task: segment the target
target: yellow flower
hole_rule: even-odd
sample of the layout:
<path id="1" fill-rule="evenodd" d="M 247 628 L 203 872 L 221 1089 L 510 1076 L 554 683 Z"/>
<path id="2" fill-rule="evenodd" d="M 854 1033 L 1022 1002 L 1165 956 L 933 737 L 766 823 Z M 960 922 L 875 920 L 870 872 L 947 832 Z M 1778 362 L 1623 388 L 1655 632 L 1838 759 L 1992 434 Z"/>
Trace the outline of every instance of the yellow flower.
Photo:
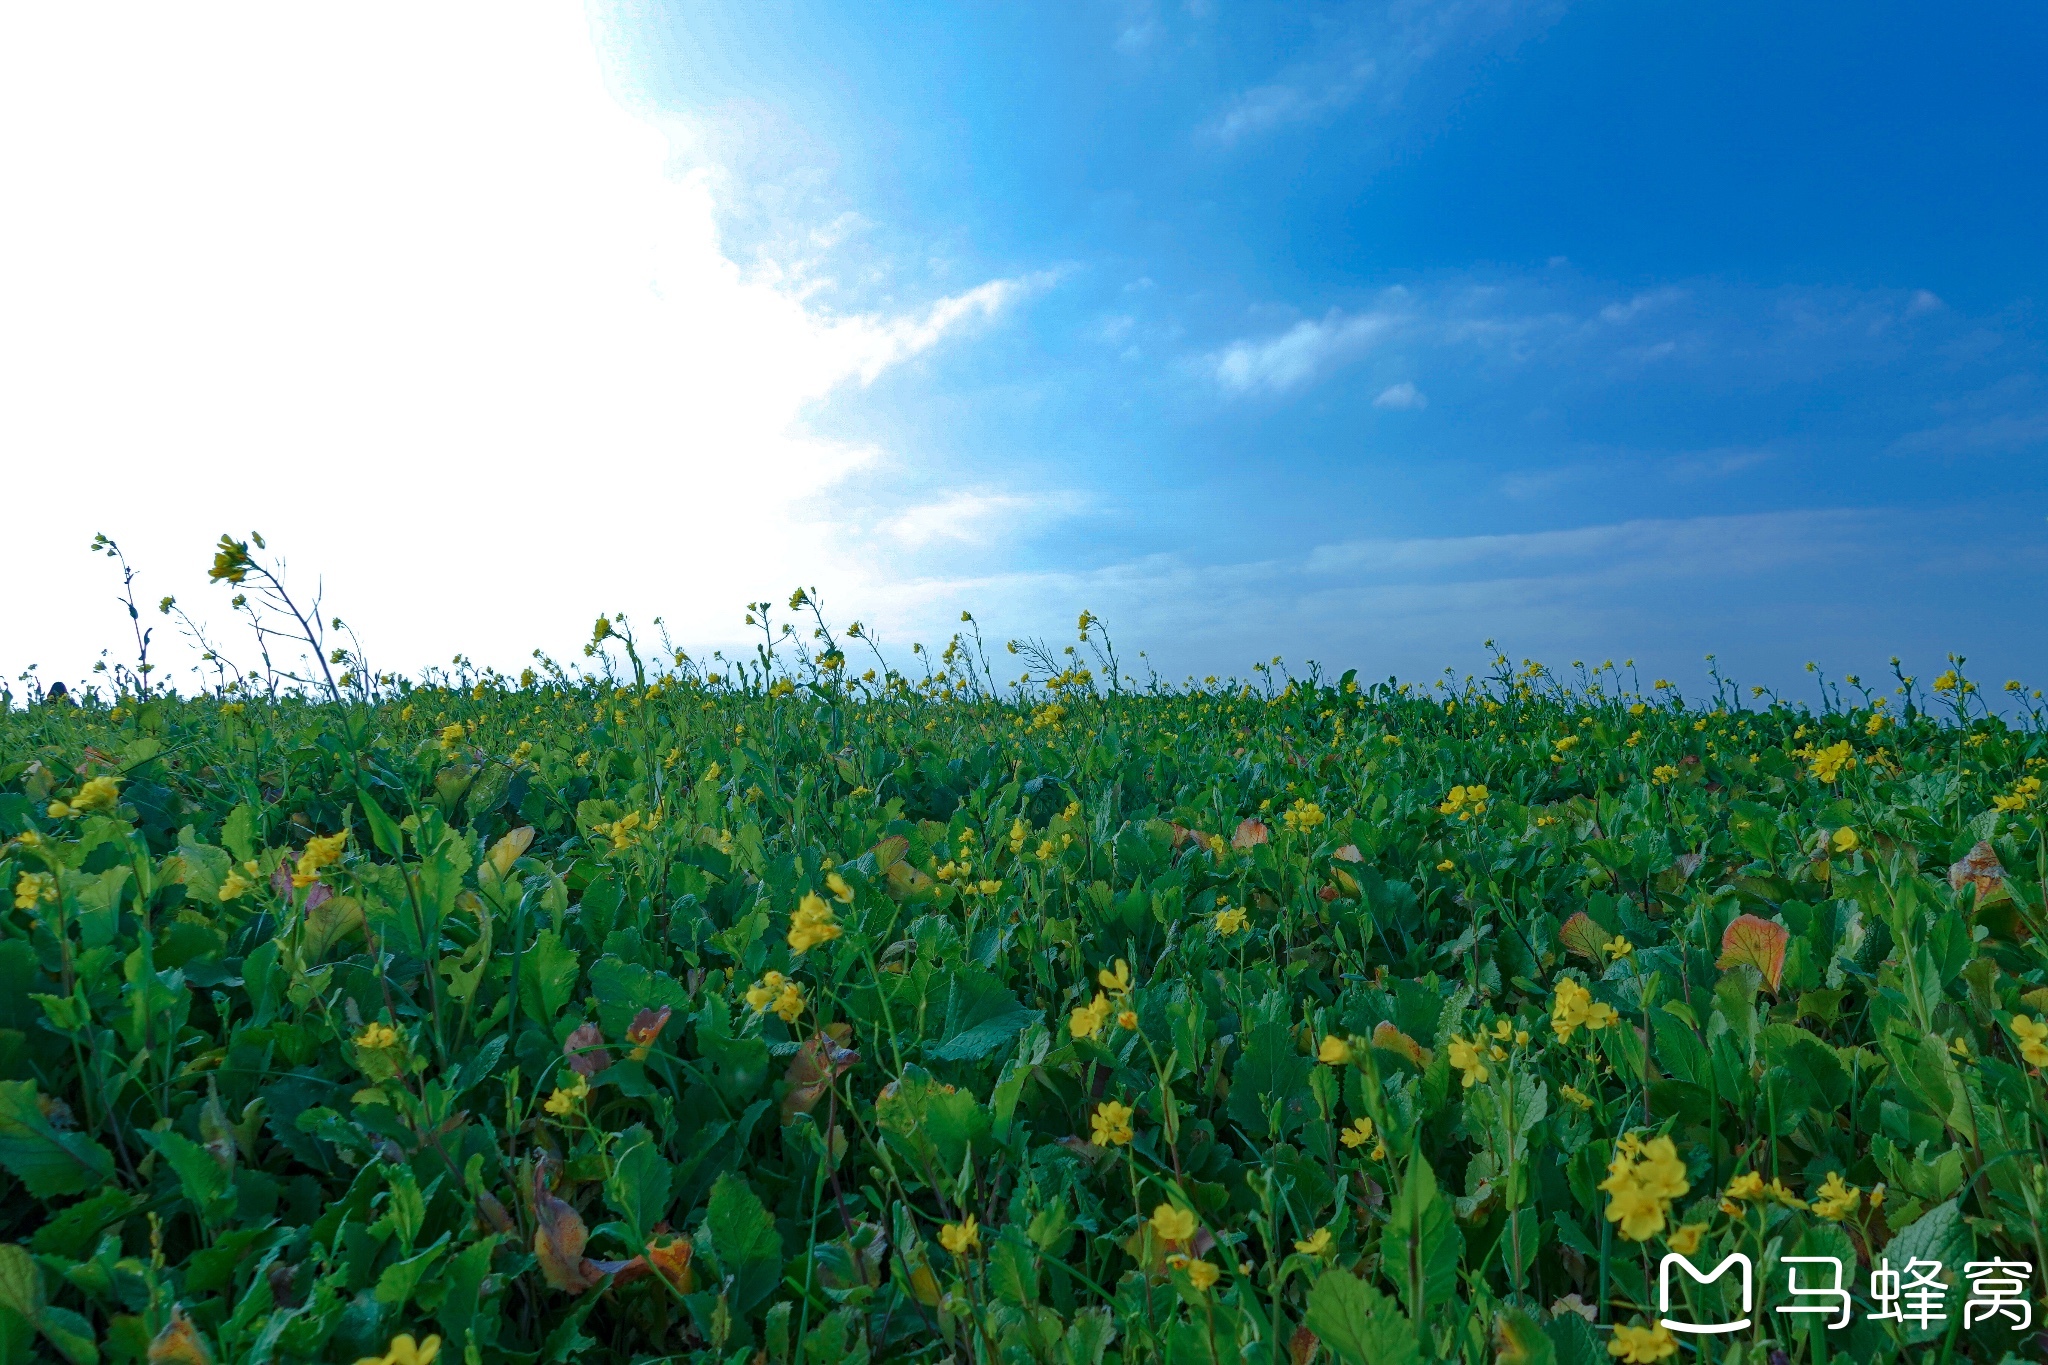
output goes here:
<path id="1" fill-rule="evenodd" d="M 1193 1288 L 1199 1291 L 1206 1291 L 1216 1283 L 1220 1276 L 1220 1271 L 1212 1264 L 1202 1259 L 1196 1259 L 1188 1262 L 1185 1269 Z"/>
<path id="2" fill-rule="evenodd" d="M 1839 1172 L 1830 1171 L 1812 1206 L 1813 1212 L 1819 1217 L 1836 1222 L 1855 1212 L 1861 1201 L 1861 1193 L 1859 1189 L 1844 1182 Z"/>
<path id="3" fill-rule="evenodd" d="M 354 1040 L 356 1046 L 361 1049 L 374 1051 L 396 1047 L 400 1041 L 398 1033 L 391 1026 L 381 1023 L 370 1023 Z"/>
<path id="4" fill-rule="evenodd" d="M 1352 1059 L 1352 1050 L 1348 1041 L 1335 1035 L 1324 1037 L 1319 1047 L 1318 1058 L 1320 1062 L 1333 1066 L 1341 1066 L 1346 1064 Z"/>
<path id="5" fill-rule="evenodd" d="M 1628 1240 L 1642 1242 L 1663 1231 L 1671 1203 L 1691 1189 L 1683 1166 L 1670 1139 L 1662 1137 L 1643 1143 L 1630 1134 L 1617 1143 L 1616 1153 L 1609 1166 L 1609 1176 L 1597 1187 L 1611 1195 L 1605 1215 Z"/>
<path id="6" fill-rule="evenodd" d="M 1553 1029 L 1560 1041 L 1569 1042 L 1574 1032 L 1581 1027 L 1595 1031 L 1617 1024 L 1619 1017 L 1613 1009 L 1603 1003 L 1595 1003 L 1586 987 L 1572 978 L 1561 978 L 1556 985 L 1552 1011 Z"/>
<path id="7" fill-rule="evenodd" d="M 1687 1223 L 1672 1232 L 1667 1239 L 1667 1245 L 1670 1250 L 1684 1256 L 1690 1256 L 1697 1252 L 1708 1226 L 1704 1223 Z"/>
<path id="8" fill-rule="evenodd" d="M 1099 1146 L 1119 1146 L 1128 1144 L 1133 1138 L 1132 1122 L 1134 1110 L 1115 1101 L 1108 1101 L 1101 1105 L 1090 1118 L 1093 1142 Z"/>
<path id="9" fill-rule="evenodd" d="M 826 885 L 835 900 L 843 904 L 849 904 L 853 899 L 854 894 L 851 886 L 842 875 L 835 871 L 827 874 L 825 879 Z"/>
<path id="10" fill-rule="evenodd" d="M 338 861 L 345 847 L 347 835 L 343 833 L 330 836 L 317 836 L 310 839 L 295 866 L 292 879 L 294 887 L 302 889 L 319 880 L 321 870 Z"/>
<path id="11" fill-rule="evenodd" d="M 1853 828 L 1845 826 L 1834 830 L 1830 842 L 1834 852 L 1845 853 L 1856 850 L 1860 845 L 1859 837 Z"/>
<path id="12" fill-rule="evenodd" d="M 1122 959 L 1116 959 L 1114 970 L 1103 969 L 1098 972 L 1098 982 L 1103 989 L 1118 997 L 1129 993 L 1132 983 L 1128 963 Z"/>
<path id="13" fill-rule="evenodd" d="M 65 819 L 81 813 L 61 800 L 52 799 L 48 804 L 46 810 L 47 816 L 52 819 Z"/>
<path id="14" fill-rule="evenodd" d="M 119 784 L 113 777 L 102 776 L 88 780 L 69 804 L 77 811 L 109 810 L 118 804 Z"/>
<path id="15" fill-rule="evenodd" d="M 1289 810 L 1283 813 L 1283 823 L 1291 832 L 1304 833 L 1326 822 L 1326 815 L 1319 806 L 1304 799 L 1297 799 Z"/>
<path id="16" fill-rule="evenodd" d="M 1219 936 L 1227 938 L 1248 929 L 1248 915 L 1242 908 L 1229 908 L 1221 911 L 1215 916 L 1215 929 Z"/>
<path id="17" fill-rule="evenodd" d="M 1756 1201 L 1765 1197 L 1766 1191 L 1765 1182 L 1759 1173 L 1752 1171 L 1740 1174 L 1731 1181 L 1724 1192 L 1724 1197 L 1729 1200 Z"/>
<path id="18" fill-rule="evenodd" d="M 557 1086 L 544 1105 L 547 1112 L 557 1117 L 565 1117 L 574 1111 L 590 1091 L 587 1079 L 579 1074 L 573 1086 Z"/>
<path id="19" fill-rule="evenodd" d="M 802 899 L 798 909 L 793 915 L 787 941 L 792 950 L 800 954 L 842 936 L 842 927 L 836 923 L 832 909 L 823 899 L 814 893 L 807 893 Z"/>
<path id="20" fill-rule="evenodd" d="M 1469 821 L 1472 816 L 1482 814 L 1487 806 L 1490 791 L 1483 785 L 1454 785 L 1444 802 L 1438 806 L 1439 814 L 1454 815 L 1461 821 Z"/>
<path id="21" fill-rule="evenodd" d="M 1564 1085 L 1560 1087 L 1560 1095 L 1569 1102 L 1583 1110 L 1590 1110 L 1593 1106 L 1593 1101 L 1583 1092 L 1571 1085 Z"/>
<path id="22" fill-rule="evenodd" d="M 36 872 L 24 872 L 18 880 L 15 889 L 15 906 L 16 910 L 31 911 L 40 903 L 54 903 L 58 898 L 58 886 L 56 878 L 52 874 Z"/>
<path id="23" fill-rule="evenodd" d="M 1638 1183 L 1654 1197 L 1669 1201 L 1682 1197 L 1690 1188 L 1684 1163 L 1678 1158 L 1672 1139 L 1660 1137 L 1641 1145 L 1634 1175 Z"/>
<path id="24" fill-rule="evenodd" d="M 1134 1011 L 1126 1009 L 1119 1012 L 1116 1017 L 1116 1022 L 1119 1027 L 1128 1030 L 1136 1030 L 1139 1022 L 1138 1017 Z"/>
<path id="25" fill-rule="evenodd" d="M 2018 1041 L 2020 1053 L 2026 1062 L 2036 1067 L 2048 1066 L 2048 1023 L 2040 1019 L 2015 1015 L 2006 1026 L 2009 1034 Z"/>
<path id="26" fill-rule="evenodd" d="M 801 988 L 793 982 L 786 982 L 772 1006 L 774 1012 L 786 1023 L 794 1023 L 805 1007 L 805 1000 Z"/>
<path id="27" fill-rule="evenodd" d="M 1329 1250 L 1333 1240 L 1333 1235 L 1328 1227 L 1322 1227 L 1315 1232 L 1307 1239 L 1294 1241 L 1294 1247 L 1297 1252 L 1312 1256 L 1321 1256 Z"/>
<path id="28" fill-rule="evenodd" d="M 1608 1353 L 1627 1365 L 1653 1365 L 1676 1354 L 1679 1347 L 1675 1338 L 1664 1326 L 1645 1327 L 1617 1324 L 1607 1347 Z"/>
<path id="29" fill-rule="evenodd" d="M 1160 1203 L 1155 1209 L 1150 1221 L 1153 1231 L 1164 1241 L 1170 1243 L 1186 1242 L 1193 1238 L 1198 1228 L 1198 1220 L 1192 1211 L 1169 1203 Z"/>
<path id="30" fill-rule="evenodd" d="M 1453 871 L 1456 865 L 1452 859 L 1446 858 L 1439 862 L 1436 866 L 1436 871 L 1447 873 Z"/>
<path id="31" fill-rule="evenodd" d="M 1469 1088 L 1490 1078 L 1490 1070 L 1476 1042 L 1453 1035 L 1449 1043 L 1448 1059 L 1451 1065 L 1462 1072 L 1463 1088 Z"/>
<path id="32" fill-rule="evenodd" d="M 779 996 L 786 979 L 782 973 L 771 970 L 764 973 L 763 978 L 746 992 L 744 998 L 749 1007 L 758 1013 L 767 1010 Z"/>
<path id="33" fill-rule="evenodd" d="M 417 1342 L 411 1334 L 400 1334 L 391 1339 L 385 1356 L 359 1358 L 355 1365 L 432 1365 L 438 1356 L 441 1344 L 441 1336 L 431 1335 L 423 1342 Z"/>
<path id="34" fill-rule="evenodd" d="M 963 1256 L 980 1247 L 977 1219 L 970 1213 L 961 1224 L 949 1223 L 943 1225 L 940 1232 L 940 1242 L 947 1251 L 955 1256 Z"/>
<path id="35" fill-rule="evenodd" d="M 1634 947 L 1624 936 L 1618 935 L 1603 945 L 1604 950 L 1611 960 L 1617 960 L 1630 955 L 1635 951 Z"/>
<path id="36" fill-rule="evenodd" d="M 1678 776 L 1678 770 L 1674 765 L 1660 764 L 1653 768 L 1651 778 L 1653 785 L 1667 785 Z"/>
<path id="37" fill-rule="evenodd" d="M 1846 769 L 1855 767 L 1856 761 L 1849 740 L 1841 740 L 1835 744 L 1812 752 L 1810 758 L 1811 776 L 1824 783 L 1833 783 Z"/>
<path id="38" fill-rule="evenodd" d="M 223 902 L 233 901 L 250 890 L 253 884 L 236 872 L 230 871 L 227 877 L 222 881 L 218 894 L 218 899 Z"/>
<path id="39" fill-rule="evenodd" d="M 1354 1120 L 1351 1126 L 1342 1131 L 1339 1138 L 1347 1149 L 1357 1149 L 1373 1139 L 1374 1125 L 1370 1117 L 1361 1117 Z"/>
<path id="40" fill-rule="evenodd" d="M 1101 992 L 1097 992 L 1093 1000 L 1089 1005 L 1077 1008 L 1071 1014 L 1069 1023 L 1071 1035 L 1076 1039 L 1091 1038 L 1101 1031 L 1115 1008 Z"/>

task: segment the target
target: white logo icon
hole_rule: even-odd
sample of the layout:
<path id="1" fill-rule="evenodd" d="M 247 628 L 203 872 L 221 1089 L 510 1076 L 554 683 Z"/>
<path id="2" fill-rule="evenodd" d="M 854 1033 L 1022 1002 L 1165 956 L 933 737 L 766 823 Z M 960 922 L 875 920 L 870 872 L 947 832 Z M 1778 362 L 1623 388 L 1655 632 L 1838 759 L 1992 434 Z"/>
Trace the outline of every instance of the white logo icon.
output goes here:
<path id="1" fill-rule="evenodd" d="M 1695 1282 L 1703 1285 L 1716 1281 L 1732 1266 L 1740 1266 L 1741 1309 L 1745 1316 L 1738 1321 L 1710 1324 L 1682 1323 L 1663 1316 L 1659 1324 L 1672 1332 L 1708 1334 L 1724 1334 L 1745 1330 L 1751 1326 L 1750 1314 L 1753 1298 L 1753 1266 L 1749 1257 L 1742 1253 L 1731 1254 L 1711 1271 L 1703 1275 L 1685 1257 L 1675 1253 L 1667 1253 L 1659 1265 L 1659 1313 L 1668 1314 L 1671 1309 L 1671 1272 L 1674 1264 L 1683 1269 Z"/>

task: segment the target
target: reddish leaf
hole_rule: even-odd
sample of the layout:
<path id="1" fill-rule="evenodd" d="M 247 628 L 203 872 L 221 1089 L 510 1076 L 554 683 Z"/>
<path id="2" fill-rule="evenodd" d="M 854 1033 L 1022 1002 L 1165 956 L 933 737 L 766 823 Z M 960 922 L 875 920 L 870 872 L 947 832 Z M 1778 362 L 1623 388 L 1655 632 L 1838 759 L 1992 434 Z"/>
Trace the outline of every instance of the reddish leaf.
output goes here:
<path id="1" fill-rule="evenodd" d="M 2006 891 L 2004 869 L 1991 845 L 1980 840 L 1964 858 L 1950 867 L 1948 877 L 1951 889 L 1960 892 L 1965 884 L 1975 885 L 1977 902 L 1982 903 Z"/>
<path id="2" fill-rule="evenodd" d="M 536 1224 L 534 1251 L 547 1283 L 554 1288 L 575 1295 L 599 1283 L 606 1273 L 596 1263 L 582 1255 L 588 1236 L 586 1225 L 574 1208 L 546 1190 L 541 1173 L 537 1171 L 533 1199 Z"/>
<path id="3" fill-rule="evenodd" d="M 1335 851 L 1331 856 L 1336 860 L 1354 863 L 1360 863 L 1364 861 L 1362 853 L 1355 844 L 1346 844 Z"/>
<path id="4" fill-rule="evenodd" d="M 672 1013 L 671 1006 L 664 1005 L 657 1010 L 643 1008 L 636 1015 L 627 1032 L 627 1038 L 632 1047 L 631 1057 L 637 1061 L 643 1059 L 660 1036 Z"/>
<path id="5" fill-rule="evenodd" d="M 1603 947 L 1609 936 L 1581 910 L 1573 914 L 1559 929 L 1558 939 L 1567 949 L 1595 964 L 1604 966 L 1607 961 Z"/>
<path id="6" fill-rule="evenodd" d="M 1268 842 L 1270 838 L 1270 830 L 1268 826 L 1254 818 L 1247 818 L 1240 823 L 1230 841 L 1233 847 L 1243 850 Z"/>
<path id="7" fill-rule="evenodd" d="M 1744 914 L 1732 920 L 1722 935 L 1722 953 L 1716 965 L 1723 970 L 1742 963 L 1753 966 L 1760 972 L 1768 988 L 1775 994 L 1779 988 L 1789 934 L 1785 927 L 1752 915 Z"/>
<path id="8" fill-rule="evenodd" d="M 1372 1046 L 1402 1055 L 1418 1066 L 1426 1066 L 1430 1054 L 1415 1039 L 1387 1021 L 1382 1021 L 1375 1026 L 1371 1036 Z"/>
<path id="9" fill-rule="evenodd" d="M 664 1244 L 650 1245 L 649 1260 L 680 1292 L 690 1293 L 694 1286 L 694 1274 L 691 1262 L 693 1251 L 692 1244 L 687 1238 L 677 1237 Z"/>
<path id="10" fill-rule="evenodd" d="M 611 1066 L 612 1062 L 603 1045 L 602 1033 L 596 1024 L 587 1022 L 572 1031 L 564 1042 L 563 1052 L 571 1069 L 582 1077 L 589 1078 Z"/>
<path id="11" fill-rule="evenodd" d="M 825 1094 L 833 1077 L 844 1074 L 858 1064 L 860 1057 L 857 1051 L 844 1048 L 841 1044 L 850 1034 L 843 1024 L 833 1025 L 833 1033 L 815 1033 L 802 1046 L 792 1060 L 784 1078 L 790 1086 L 783 1100 L 781 1112 L 784 1125 L 791 1122 L 797 1114 L 810 1112 Z"/>

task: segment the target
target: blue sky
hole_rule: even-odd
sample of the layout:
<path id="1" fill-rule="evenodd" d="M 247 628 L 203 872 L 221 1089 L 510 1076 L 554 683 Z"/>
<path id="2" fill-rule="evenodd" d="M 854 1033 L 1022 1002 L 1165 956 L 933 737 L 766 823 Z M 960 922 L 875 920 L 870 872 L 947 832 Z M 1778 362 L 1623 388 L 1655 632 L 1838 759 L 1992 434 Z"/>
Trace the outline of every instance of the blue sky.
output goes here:
<path id="1" fill-rule="evenodd" d="M 1808 657 L 1867 671 L 1889 654 L 1963 650 L 1988 668 L 2043 671 L 2042 589 L 2048 582 L 2048 401 L 2038 300 L 2048 279 L 2048 110 L 2039 76 L 2048 12 L 2018 4 L 1939 14 L 1924 7 L 1513 3 L 1240 5 L 1213 4 L 644 6 L 616 15 L 620 81 L 643 101 L 705 121 L 743 186 L 725 219 L 736 252 L 842 219 L 826 299 L 853 310 L 1039 271 L 1054 276 L 1000 326 L 833 403 L 820 427 L 898 451 L 906 483 L 851 492 L 883 503 L 969 489 L 1008 499 L 1031 533 L 992 545 L 969 527 L 934 568 L 1023 603 L 1064 586 L 1182 667 L 1218 667 L 1270 649 L 1409 671 L 1468 660 L 1485 635 L 1537 653 L 1652 654 L 1673 668 L 1708 651 L 1781 681 Z"/>
<path id="2" fill-rule="evenodd" d="M 46 516 L 0 549 L 17 574 L 105 529 L 187 601 L 216 530 L 258 525 L 295 551 L 397 665 L 570 651 L 598 608 L 663 613 L 690 644 L 735 642 L 740 602 L 809 582 L 898 641 L 939 638 L 970 608 L 994 634 L 1063 634 L 1086 606 L 1169 675 L 1235 671 L 1272 654 L 1413 677 L 1476 666 L 1484 638 L 1553 662 L 1636 656 L 1649 671 L 1696 679 L 1708 650 L 1746 679 L 1798 685 L 1803 660 L 1874 674 L 1895 651 L 1925 675 L 1956 649 L 1988 678 L 2048 679 L 2048 333 L 2046 12 L 2035 6 L 1682 6 L 1643 3 L 1235 4 L 1222 0 L 1082 0 L 1059 6 L 596 1 L 580 19 L 562 8 L 239 10 L 96 29 L 55 13 L 11 16 L 0 150 L 31 210 L 2 227 L 0 441 L 31 452 Z M 104 596 L 80 560 L 0 644 L 0 664 L 73 667 Z M 89 500 L 55 474 L 85 461 L 109 474 Z"/>

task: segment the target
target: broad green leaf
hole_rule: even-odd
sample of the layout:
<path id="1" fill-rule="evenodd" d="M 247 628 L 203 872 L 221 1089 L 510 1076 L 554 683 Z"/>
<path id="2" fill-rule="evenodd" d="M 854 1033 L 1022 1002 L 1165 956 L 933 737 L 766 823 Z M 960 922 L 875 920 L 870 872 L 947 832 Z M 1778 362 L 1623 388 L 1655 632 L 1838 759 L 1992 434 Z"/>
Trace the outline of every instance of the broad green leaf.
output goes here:
<path id="1" fill-rule="evenodd" d="M 722 1174 L 712 1188 L 705 1223 L 713 1251 L 724 1271 L 735 1279 L 731 1300 L 733 1312 L 744 1314 L 765 1300 L 782 1280 L 783 1248 L 774 1221 L 744 1177 L 728 1173 Z"/>
<path id="2" fill-rule="evenodd" d="M 1386 1273 L 1393 1280 L 1410 1317 L 1420 1319 L 1448 1302 L 1456 1289 L 1458 1261 L 1464 1244 L 1449 1200 L 1442 1198 L 1431 1165 L 1418 1153 L 1410 1162 L 1405 1178 L 1389 1207 L 1388 1222 L 1383 1235 L 1383 1260 Z"/>
<path id="3" fill-rule="evenodd" d="M 1325 1270 L 1308 1292 L 1306 1325 L 1337 1360 L 1346 1365 L 1407 1365 L 1419 1359 L 1416 1333 L 1392 1299 L 1387 1298 L 1363 1280 L 1341 1268 Z"/>
<path id="4" fill-rule="evenodd" d="M 521 969 L 521 1003 L 531 1016 L 545 1024 L 552 1025 L 573 996 L 580 969 L 578 955 L 555 930 L 542 930 L 524 954 Z"/>
<path id="5" fill-rule="evenodd" d="M 22 1180 L 32 1196 L 41 1199 L 84 1193 L 114 1180 L 114 1164 L 111 1154 L 97 1142 L 79 1131 L 59 1131 L 42 1115 L 34 1083 L 30 1081 L 0 1081 L 0 1164 Z"/>
<path id="6" fill-rule="evenodd" d="M 665 1219 L 670 1199 L 672 1174 L 670 1164 L 657 1150 L 645 1129 L 636 1127 L 625 1134 L 605 1186 L 606 1200 L 632 1231 L 635 1241 L 643 1246 L 652 1238 L 654 1227 Z"/>
<path id="7" fill-rule="evenodd" d="M 926 1056 L 939 1061 L 975 1061 L 1001 1048 L 1030 1024 L 1042 1021 L 1042 1012 L 1025 1007 L 993 974 L 977 968 L 962 968 L 952 974 L 940 1040 L 926 1046 Z"/>

